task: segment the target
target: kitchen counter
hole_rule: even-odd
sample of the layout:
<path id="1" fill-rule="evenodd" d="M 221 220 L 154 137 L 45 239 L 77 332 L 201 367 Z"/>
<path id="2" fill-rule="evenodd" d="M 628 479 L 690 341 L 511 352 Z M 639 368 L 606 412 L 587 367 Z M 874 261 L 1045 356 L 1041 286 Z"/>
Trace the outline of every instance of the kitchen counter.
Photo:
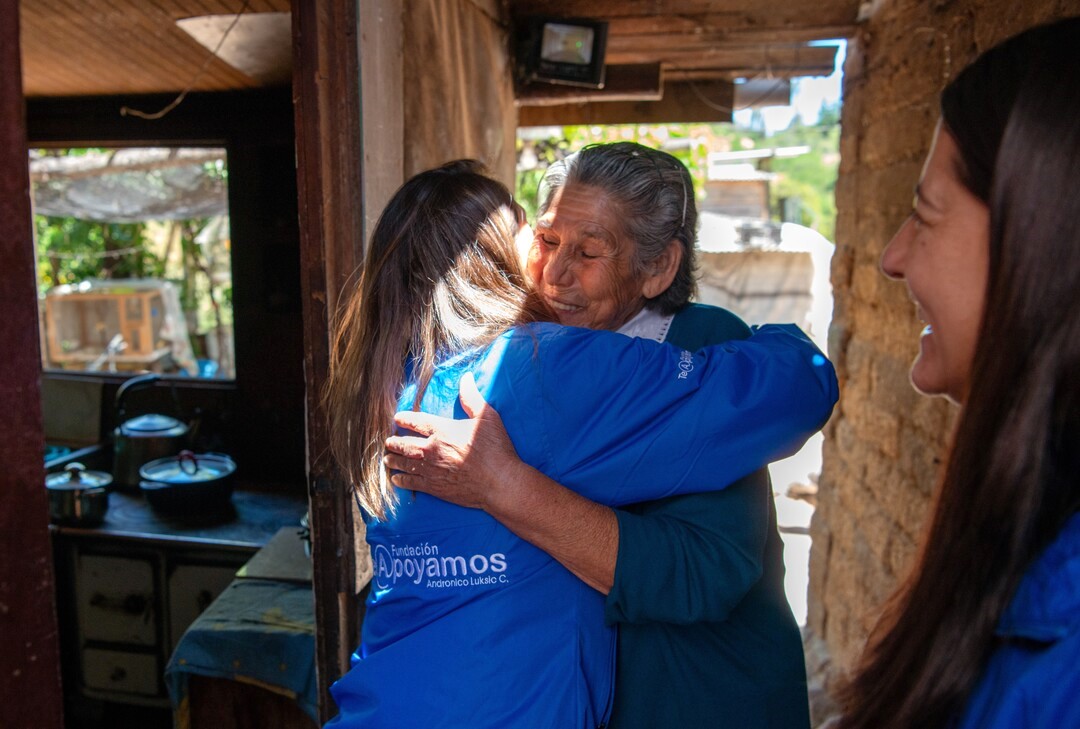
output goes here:
<path id="1" fill-rule="evenodd" d="M 152 508 L 141 494 L 131 494 L 113 490 L 109 496 L 109 503 L 104 522 L 96 527 L 53 525 L 52 529 L 64 536 L 106 538 L 112 540 L 132 540 L 162 544 L 184 544 L 214 546 L 226 548 L 257 549 L 263 546 L 283 527 L 295 525 L 300 531 L 300 521 L 307 508 L 306 498 L 249 490 L 238 486 L 229 504 L 217 510 L 178 515 L 163 513 Z"/>
<path id="2" fill-rule="evenodd" d="M 230 502 L 220 508 L 177 515 L 156 511 L 142 495 L 112 490 L 104 523 L 94 526 L 51 525 L 57 578 L 57 598 L 66 686 L 77 688 L 81 698 L 136 705 L 169 706 L 163 674 L 166 663 L 189 626 L 236 579 L 237 571 L 278 534 L 295 539 L 299 548 L 300 522 L 307 506 L 305 497 L 253 490 L 240 480 Z M 311 602 L 311 584 L 294 586 Z"/>

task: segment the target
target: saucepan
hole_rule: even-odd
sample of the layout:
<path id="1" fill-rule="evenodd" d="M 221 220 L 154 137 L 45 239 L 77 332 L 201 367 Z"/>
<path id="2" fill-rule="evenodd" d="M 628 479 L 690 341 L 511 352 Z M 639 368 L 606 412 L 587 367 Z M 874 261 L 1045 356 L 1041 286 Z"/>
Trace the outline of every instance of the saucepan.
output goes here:
<path id="1" fill-rule="evenodd" d="M 216 453 L 195 454 L 187 449 L 176 455 L 157 459 L 144 464 L 139 470 L 141 491 L 152 507 L 171 513 L 189 513 L 223 507 L 230 500 L 234 486 L 235 462 L 227 455 Z"/>
<path id="2" fill-rule="evenodd" d="M 103 521 L 108 507 L 108 488 L 112 481 L 111 475 L 105 472 L 87 470 L 82 463 L 72 462 L 66 466 L 64 471 L 47 475 L 45 481 L 49 499 L 50 520 L 56 524 L 90 526 L 99 524 Z"/>

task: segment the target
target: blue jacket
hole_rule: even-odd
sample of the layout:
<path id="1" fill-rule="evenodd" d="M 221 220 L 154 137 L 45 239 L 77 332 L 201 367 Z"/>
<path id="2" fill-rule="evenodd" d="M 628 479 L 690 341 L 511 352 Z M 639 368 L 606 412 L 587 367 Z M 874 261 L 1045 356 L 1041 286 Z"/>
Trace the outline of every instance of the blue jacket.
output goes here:
<path id="1" fill-rule="evenodd" d="M 735 480 L 794 451 L 826 420 L 838 395 L 833 367 L 795 327 L 764 327 L 753 338 L 692 353 L 614 333 L 536 324 L 509 332 L 483 351 L 449 358 L 437 370 L 421 401 L 422 411 L 464 418 L 457 398 L 460 376 L 473 371 L 480 391 L 499 412 L 521 459 L 593 501 L 616 505 L 713 488 Z M 527 726 L 531 729 L 596 727 L 606 723 L 612 697 L 615 632 L 604 624 L 604 598 L 539 549 L 520 539 L 482 511 L 461 508 L 423 494 L 400 493 L 397 510 L 389 521 L 366 520 L 375 571 L 358 653 L 349 672 L 331 688 L 340 711 L 334 727 L 452 727 L 469 728 Z M 402 408 L 411 408 L 416 386 L 407 386 L 398 401 Z"/>
<path id="2" fill-rule="evenodd" d="M 996 633 L 1002 643 L 994 652 L 957 726 L 961 729 L 1060 729 L 1080 727 L 1080 513 L 1072 516 L 1056 539 L 1026 572 L 1010 604 L 1000 620 Z"/>

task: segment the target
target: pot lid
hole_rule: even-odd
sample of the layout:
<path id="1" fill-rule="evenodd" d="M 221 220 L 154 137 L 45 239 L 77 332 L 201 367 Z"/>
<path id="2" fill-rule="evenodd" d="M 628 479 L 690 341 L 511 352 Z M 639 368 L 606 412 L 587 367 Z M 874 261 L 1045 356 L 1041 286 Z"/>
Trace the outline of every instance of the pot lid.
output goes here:
<path id="1" fill-rule="evenodd" d="M 64 471 L 47 475 L 45 482 L 48 488 L 55 489 L 70 490 L 100 488 L 107 486 L 112 482 L 112 476 L 105 472 L 87 470 L 82 463 L 72 462 L 66 466 Z"/>
<path id="2" fill-rule="evenodd" d="M 236 468 L 235 462 L 226 455 L 212 453 L 196 455 L 190 451 L 182 451 L 179 455 L 162 458 L 144 464 L 140 469 L 140 476 L 147 481 L 170 484 L 180 484 L 212 481 L 224 478 L 232 474 Z"/>
<path id="3" fill-rule="evenodd" d="M 131 419 L 124 422 L 120 429 L 123 434 L 138 434 L 149 433 L 160 434 L 178 428 L 182 431 L 186 430 L 186 426 L 180 421 L 172 417 L 160 414 L 146 414 Z"/>

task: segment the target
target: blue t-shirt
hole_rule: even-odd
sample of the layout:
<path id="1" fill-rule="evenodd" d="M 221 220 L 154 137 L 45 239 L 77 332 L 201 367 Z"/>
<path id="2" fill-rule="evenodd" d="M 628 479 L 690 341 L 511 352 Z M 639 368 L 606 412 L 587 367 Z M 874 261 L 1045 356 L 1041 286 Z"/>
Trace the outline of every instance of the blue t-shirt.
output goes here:
<path id="1" fill-rule="evenodd" d="M 444 416 L 465 417 L 457 400 L 460 376 L 471 371 L 484 398 L 498 411 L 522 460 L 591 500 L 613 506 L 715 488 L 796 451 L 826 420 L 838 396 L 833 367 L 796 327 L 766 326 L 751 338 L 693 352 L 609 332 L 536 324 L 510 331 L 481 352 L 452 357 L 438 367 L 422 398 L 420 410 Z M 613 689 L 615 631 L 604 624 L 604 596 L 581 582 L 546 553 L 525 542 L 482 511 L 459 507 L 421 493 L 400 492 L 397 510 L 386 522 L 367 518 L 367 534 L 375 569 L 359 648 L 350 671 L 331 688 L 340 711 L 334 727 L 529 727 L 537 729 L 599 726 L 607 721 Z M 400 396 L 399 407 L 411 410 L 416 386 L 408 386 Z"/>

